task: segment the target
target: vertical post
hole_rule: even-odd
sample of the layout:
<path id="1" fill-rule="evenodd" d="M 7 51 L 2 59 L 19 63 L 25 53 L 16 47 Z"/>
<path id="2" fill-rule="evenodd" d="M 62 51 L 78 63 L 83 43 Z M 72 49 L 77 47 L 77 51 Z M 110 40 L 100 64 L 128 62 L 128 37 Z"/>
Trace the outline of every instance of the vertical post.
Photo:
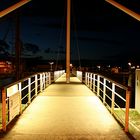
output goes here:
<path id="1" fill-rule="evenodd" d="M 46 82 L 46 88 L 49 84 L 49 73 L 47 71 L 45 75 L 45 81 L 46 79 L 45 84 Z"/>
<path id="2" fill-rule="evenodd" d="M 67 19 L 66 24 L 67 22 L 66 27 L 66 83 L 70 83 L 70 23 L 71 17 L 70 19 L 71 15 L 71 0 L 67 0 Z"/>
<path id="3" fill-rule="evenodd" d="M 112 96 L 111 109 L 111 114 L 115 113 L 114 112 L 114 106 L 115 96 L 115 92 L 114 94 L 115 90 L 115 85 L 116 84 L 112 83 Z"/>
<path id="4" fill-rule="evenodd" d="M 20 114 L 22 114 L 22 101 L 21 88 L 21 82 L 19 82 L 19 87 L 18 91 L 19 89 L 20 99 Z"/>
<path id="5" fill-rule="evenodd" d="M 30 105 L 31 101 L 31 78 L 28 78 L 28 102 Z"/>
<path id="6" fill-rule="evenodd" d="M 125 132 L 128 132 L 129 130 L 129 113 L 130 99 L 130 94 L 131 92 L 129 88 L 127 91 L 126 89 L 126 108 L 125 121 Z"/>
<path id="7" fill-rule="evenodd" d="M 95 74 L 93 74 L 93 92 L 95 92 Z"/>
<path id="8" fill-rule="evenodd" d="M 49 84 L 51 84 L 51 73 L 49 72 L 48 74 Z"/>
<path id="9" fill-rule="evenodd" d="M 83 72 L 81 70 L 81 82 L 83 82 Z"/>
<path id="10" fill-rule="evenodd" d="M 85 83 L 87 86 L 87 71 L 85 74 Z"/>
<path id="11" fill-rule="evenodd" d="M 93 74 L 91 72 L 90 77 L 90 89 L 92 89 L 93 81 L 92 76 Z"/>
<path id="12" fill-rule="evenodd" d="M 89 88 L 90 79 L 90 75 L 89 77 L 90 73 L 88 73 L 87 76 L 88 80 L 88 84 L 87 84 Z"/>
<path id="13" fill-rule="evenodd" d="M 38 87 L 37 77 L 37 73 L 35 76 L 35 96 L 37 96 L 37 92 L 38 90 L 37 91 Z"/>
<path id="14" fill-rule="evenodd" d="M 47 72 L 45 72 L 44 75 L 44 90 L 47 86 Z"/>
<path id="15" fill-rule="evenodd" d="M 47 88 L 46 87 L 46 75 L 44 71 L 43 76 L 43 85 L 44 85 L 43 89 Z"/>
<path id="16" fill-rule="evenodd" d="M 101 76 L 97 75 L 97 96 L 99 96 L 100 88 L 100 77 Z"/>
<path id="17" fill-rule="evenodd" d="M 42 92 L 42 74 L 40 74 L 40 92 Z"/>
<path id="18" fill-rule="evenodd" d="M 2 129 L 5 133 L 6 129 L 6 91 L 3 87 L 2 92 Z"/>
<path id="19" fill-rule="evenodd" d="M 104 81 L 103 92 L 103 102 L 105 105 L 106 95 L 106 79 L 104 77 Z"/>
<path id="20" fill-rule="evenodd" d="M 89 73 L 88 72 L 86 78 L 87 76 L 87 85 L 88 87 L 88 82 L 89 78 L 88 77 Z"/>
<path id="21" fill-rule="evenodd" d="M 42 73 L 42 89 L 43 91 L 45 87 L 44 86 L 44 79 L 45 81 L 44 73 Z"/>

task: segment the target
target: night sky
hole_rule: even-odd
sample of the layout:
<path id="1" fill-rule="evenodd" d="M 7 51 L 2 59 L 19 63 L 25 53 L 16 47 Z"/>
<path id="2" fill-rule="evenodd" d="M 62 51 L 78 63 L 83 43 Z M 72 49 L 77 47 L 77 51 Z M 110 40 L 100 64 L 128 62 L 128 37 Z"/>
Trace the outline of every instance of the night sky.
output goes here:
<path id="1" fill-rule="evenodd" d="M 80 54 L 80 59 L 88 59 L 97 60 L 101 59 L 106 60 L 125 59 L 127 58 L 134 61 L 139 57 L 140 47 L 140 42 L 139 44 L 140 36 L 140 22 L 126 14 L 109 4 L 103 0 L 72 0 L 71 17 L 71 59 L 79 59 L 78 50 Z M 59 57 L 65 58 L 65 42 L 66 36 L 65 32 L 66 26 L 66 0 L 47 0 L 41 1 L 37 0 L 33 0 L 24 6 L 19 10 L 20 16 L 21 37 L 20 37 L 23 44 L 27 43 L 36 44 L 39 48 L 39 52 L 32 54 L 26 51 L 25 50 L 24 55 L 33 57 L 37 56 L 41 56 L 45 59 L 57 59 L 58 53 L 59 51 Z M 9 51 L 11 52 L 14 40 L 14 25 L 12 21 L 13 14 L 9 14 L 5 19 L 1 19 L 0 26 L 0 37 L 1 41 L 5 36 L 5 41 L 9 44 L 11 48 Z M 129 0 L 124 0 L 123 4 L 127 6 L 140 14 L 140 2 L 137 0 Z M 7 6 L 19 0 L 12 1 L 8 0 L 3 1 L 3 2 L 0 6 L 1 10 Z M 115 0 L 117 1 L 122 3 L 121 0 Z"/>

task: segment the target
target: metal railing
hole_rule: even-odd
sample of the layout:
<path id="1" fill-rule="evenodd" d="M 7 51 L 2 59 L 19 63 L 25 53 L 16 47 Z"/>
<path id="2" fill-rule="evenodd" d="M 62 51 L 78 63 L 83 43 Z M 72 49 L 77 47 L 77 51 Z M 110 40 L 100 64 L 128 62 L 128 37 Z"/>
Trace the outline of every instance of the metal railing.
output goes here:
<path id="1" fill-rule="evenodd" d="M 82 71 L 76 71 L 76 75 L 78 79 L 82 82 Z"/>
<path id="2" fill-rule="evenodd" d="M 93 73 L 90 73 L 86 72 L 85 75 L 85 83 L 93 92 L 97 94 L 97 95 L 101 100 L 107 107 L 110 111 L 112 115 L 113 115 L 124 125 L 126 133 L 129 129 L 129 112 L 130 92 L 130 88 L 127 87 L 115 82 L 115 81 L 112 80 L 101 75 Z M 116 113 L 115 109 L 117 109 L 121 110 L 122 114 L 123 112 L 125 117 L 124 119 L 120 118 L 118 114 Z"/>
<path id="3" fill-rule="evenodd" d="M 54 81 L 56 81 L 59 77 L 65 73 L 65 70 L 60 70 L 62 71 L 54 71 Z"/>
<path id="4" fill-rule="evenodd" d="M 0 120 L 2 117 L 2 130 L 5 131 L 6 131 L 6 127 L 16 116 L 21 114 L 25 108 L 29 105 L 36 96 L 50 85 L 52 81 L 51 82 L 51 76 L 52 78 L 51 72 L 41 72 L 43 73 L 38 73 L 34 75 L 32 75 L 26 78 L 20 80 L 16 82 L 4 87 L 2 90 L 2 104 L 1 102 L 2 108 L 2 112 L 0 112 L 3 115 L 0 115 Z M 65 71 L 61 70 L 63 71 L 55 71 L 54 74 L 54 78 L 56 79 L 52 80 L 54 81 L 62 75 Z"/>

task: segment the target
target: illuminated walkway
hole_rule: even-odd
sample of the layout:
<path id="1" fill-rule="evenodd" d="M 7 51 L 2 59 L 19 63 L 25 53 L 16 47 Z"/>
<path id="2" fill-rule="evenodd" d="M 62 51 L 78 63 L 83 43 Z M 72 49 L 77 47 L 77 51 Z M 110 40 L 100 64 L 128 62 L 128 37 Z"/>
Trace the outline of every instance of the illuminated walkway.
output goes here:
<path id="1" fill-rule="evenodd" d="M 6 134 L 0 140 L 125 140 L 129 139 L 125 133 L 109 112 L 96 96 L 84 85 L 80 83 L 80 81 L 75 77 L 71 77 L 71 83 L 66 85 L 65 80 L 65 75 L 57 80 L 57 82 L 51 85 L 42 93 L 37 97 L 34 100 L 29 107 L 25 110 L 11 130 Z"/>

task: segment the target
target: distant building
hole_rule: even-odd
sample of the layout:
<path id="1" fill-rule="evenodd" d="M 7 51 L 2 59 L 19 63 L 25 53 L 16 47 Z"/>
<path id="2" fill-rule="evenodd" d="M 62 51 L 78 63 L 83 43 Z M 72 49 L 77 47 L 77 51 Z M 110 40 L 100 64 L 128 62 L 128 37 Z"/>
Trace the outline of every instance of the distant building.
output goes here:
<path id="1" fill-rule="evenodd" d="M 0 74 L 11 74 L 14 70 L 12 63 L 9 61 L 1 60 L 0 63 Z"/>
<path id="2" fill-rule="evenodd" d="M 113 67 L 112 69 L 111 67 L 111 72 L 114 73 L 119 73 L 119 68 L 117 67 Z"/>

